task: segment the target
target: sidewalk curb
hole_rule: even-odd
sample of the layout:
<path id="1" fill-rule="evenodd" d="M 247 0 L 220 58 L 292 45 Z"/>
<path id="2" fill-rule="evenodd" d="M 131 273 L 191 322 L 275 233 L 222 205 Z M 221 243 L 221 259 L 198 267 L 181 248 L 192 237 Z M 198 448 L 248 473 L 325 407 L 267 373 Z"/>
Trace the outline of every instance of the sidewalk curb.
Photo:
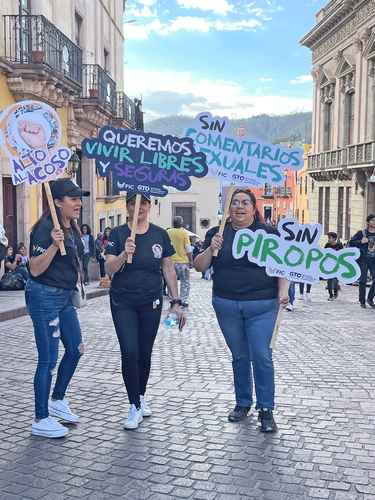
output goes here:
<path id="1" fill-rule="evenodd" d="M 26 306 L 22 306 L 17 308 L 5 311 L 0 313 L 0 323 L 27 315 Z M 91 290 L 87 292 L 87 300 L 104 296 L 109 294 L 109 289 L 99 288 L 95 290 Z"/>

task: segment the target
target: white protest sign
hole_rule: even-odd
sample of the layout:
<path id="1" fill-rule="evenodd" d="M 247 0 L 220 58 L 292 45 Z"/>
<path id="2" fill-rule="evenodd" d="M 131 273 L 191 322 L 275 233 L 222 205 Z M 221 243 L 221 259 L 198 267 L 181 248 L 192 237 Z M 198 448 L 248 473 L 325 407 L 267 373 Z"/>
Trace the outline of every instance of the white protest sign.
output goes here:
<path id="1" fill-rule="evenodd" d="M 232 254 L 235 259 L 240 259 L 247 255 L 249 261 L 266 268 L 266 273 L 270 276 L 287 279 L 291 281 L 307 283 L 311 284 L 319 280 L 319 278 L 328 279 L 337 278 L 342 282 L 348 284 L 352 283 L 359 279 L 361 272 L 357 260 L 361 254 L 357 248 L 347 248 L 337 251 L 329 248 L 323 249 L 319 245 L 322 229 L 320 224 L 303 225 L 292 218 L 285 218 L 280 220 L 278 227 L 280 235 L 268 233 L 262 229 L 254 231 L 243 229 L 237 231 L 232 246 Z"/>
<path id="2" fill-rule="evenodd" d="M 252 186 L 275 185 L 283 185 L 285 181 L 285 169 L 300 170 L 303 166 L 303 150 L 294 148 L 285 148 L 277 145 L 267 144 L 257 140 L 232 136 L 230 132 L 229 118 L 214 117 L 208 112 L 199 114 L 187 129 L 184 136 L 192 138 L 197 149 L 206 154 L 210 175 L 218 177 L 223 184 L 228 184 Z"/>
<path id="3" fill-rule="evenodd" d="M 11 166 L 12 182 L 15 186 L 24 183 L 30 186 L 53 180 L 62 175 L 71 156 L 71 152 L 69 148 L 61 146 L 61 125 L 58 113 L 50 106 L 40 101 L 26 100 L 12 104 L 0 114 L 0 145 L 5 151 L 10 161 Z"/>

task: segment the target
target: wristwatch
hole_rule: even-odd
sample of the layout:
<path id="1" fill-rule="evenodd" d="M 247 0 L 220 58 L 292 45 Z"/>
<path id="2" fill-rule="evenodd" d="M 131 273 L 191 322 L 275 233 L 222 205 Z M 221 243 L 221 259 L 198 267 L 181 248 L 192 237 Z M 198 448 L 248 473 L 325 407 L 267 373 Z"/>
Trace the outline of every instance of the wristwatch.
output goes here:
<path id="1" fill-rule="evenodd" d="M 182 302 L 181 299 L 172 299 L 170 302 L 170 307 L 174 307 L 172 306 L 177 305 L 182 306 Z"/>

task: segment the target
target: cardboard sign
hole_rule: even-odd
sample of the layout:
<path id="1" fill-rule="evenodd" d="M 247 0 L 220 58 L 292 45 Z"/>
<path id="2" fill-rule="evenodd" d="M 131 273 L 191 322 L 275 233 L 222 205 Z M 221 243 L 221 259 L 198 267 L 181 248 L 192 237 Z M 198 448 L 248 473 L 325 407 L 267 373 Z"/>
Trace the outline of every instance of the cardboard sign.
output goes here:
<path id="1" fill-rule="evenodd" d="M 283 185 L 285 181 L 285 169 L 300 170 L 303 166 L 303 151 L 295 148 L 284 148 L 276 145 L 266 144 L 254 139 L 235 137 L 229 133 L 229 118 L 213 117 L 209 112 L 199 114 L 185 133 L 186 137 L 192 138 L 197 149 L 206 154 L 210 175 L 218 177 L 223 184 L 229 184 L 251 186 L 262 186 L 266 183 L 270 185 Z"/>
<path id="2" fill-rule="evenodd" d="M 241 259 L 246 255 L 249 261 L 266 268 L 266 273 L 270 276 L 287 279 L 292 281 L 312 284 L 321 278 L 325 279 L 336 278 L 342 282 L 348 284 L 352 283 L 359 279 L 361 272 L 357 260 L 361 256 L 358 248 L 347 248 L 337 251 L 328 248 L 323 250 L 319 245 L 322 229 L 320 224 L 302 225 L 297 221 L 291 218 L 280 219 L 278 226 L 279 235 L 266 233 L 262 228 L 254 232 L 248 229 L 237 230 L 233 243 L 232 252 L 234 259 Z"/>
<path id="3" fill-rule="evenodd" d="M 205 177 L 208 172 L 205 153 L 196 151 L 192 139 L 157 134 L 105 126 L 99 132 L 98 138 L 86 139 L 82 142 L 82 151 L 85 156 L 96 160 L 96 166 L 101 176 L 106 176 L 111 172 L 116 193 L 122 191 L 144 193 L 159 197 L 166 196 L 168 192 L 167 185 L 184 192 L 191 187 L 190 177 Z"/>
<path id="4" fill-rule="evenodd" d="M 58 115 L 52 107 L 42 102 L 30 100 L 25 100 L 13 104 L 4 110 L 0 116 L 0 145 L 6 152 L 11 164 L 12 184 L 17 185 L 24 183 L 30 186 L 56 179 L 63 174 L 71 155 L 70 149 L 61 146 L 61 123 Z"/>

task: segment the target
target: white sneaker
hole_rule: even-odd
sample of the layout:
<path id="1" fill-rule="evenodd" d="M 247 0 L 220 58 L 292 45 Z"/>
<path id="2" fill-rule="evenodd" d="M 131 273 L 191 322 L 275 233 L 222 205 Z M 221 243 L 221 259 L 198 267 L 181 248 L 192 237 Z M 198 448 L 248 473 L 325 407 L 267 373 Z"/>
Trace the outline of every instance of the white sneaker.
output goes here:
<path id="1" fill-rule="evenodd" d="M 68 402 L 65 398 L 62 400 L 49 400 L 49 413 L 50 415 L 59 419 L 67 423 L 75 424 L 79 422 L 79 417 L 72 412 L 69 406 Z"/>
<path id="2" fill-rule="evenodd" d="M 298 300 L 305 300 L 305 294 L 300 294 L 298 298 Z"/>
<path id="3" fill-rule="evenodd" d="M 135 405 L 133 403 L 130 407 L 127 419 L 126 420 L 124 426 L 125 429 L 137 429 L 139 425 L 142 421 L 143 420 L 142 409 L 137 409 Z"/>
<path id="4" fill-rule="evenodd" d="M 294 309 L 293 305 L 289 303 L 286 307 L 286 310 L 289 311 L 293 311 Z"/>
<path id="5" fill-rule="evenodd" d="M 49 416 L 49 417 L 37 421 L 33 420 L 32 427 L 31 434 L 50 438 L 60 438 L 66 436 L 69 432 L 67 428 L 62 425 L 53 417 Z"/>
<path id="6" fill-rule="evenodd" d="M 305 302 L 307 303 L 311 303 L 312 301 L 310 294 L 311 293 L 309 293 L 305 295 Z"/>
<path id="7" fill-rule="evenodd" d="M 151 408 L 150 407 L 144 396 L 141 395 L 140 397 L 141 407 L 143 417 L 150 417 L 152 414 Z"/>

